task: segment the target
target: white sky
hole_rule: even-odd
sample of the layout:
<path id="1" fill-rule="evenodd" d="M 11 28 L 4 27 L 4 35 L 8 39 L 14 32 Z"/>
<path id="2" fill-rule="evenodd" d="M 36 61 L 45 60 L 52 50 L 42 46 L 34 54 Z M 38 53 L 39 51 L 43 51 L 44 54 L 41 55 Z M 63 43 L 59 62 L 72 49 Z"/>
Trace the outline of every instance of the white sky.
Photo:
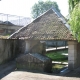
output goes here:
<path id="1" fill-rule="evenodd" d="M 14 15 L 23 16 L 27 17 L 31 17 L 31 8 L 34 4 L 35 3 L 39 1 L 37 0 L 1 0 L 0 3 L 0 13 L 2 13 Z M 56 1 L 58 5 L 60 10 L 61 10 L 61 13 L 65 16 L 69 15 L 68 14 L 68 0 L 50 0 L 52 1 Z M 42 0 L 45 1 L 47 0 Z"/>

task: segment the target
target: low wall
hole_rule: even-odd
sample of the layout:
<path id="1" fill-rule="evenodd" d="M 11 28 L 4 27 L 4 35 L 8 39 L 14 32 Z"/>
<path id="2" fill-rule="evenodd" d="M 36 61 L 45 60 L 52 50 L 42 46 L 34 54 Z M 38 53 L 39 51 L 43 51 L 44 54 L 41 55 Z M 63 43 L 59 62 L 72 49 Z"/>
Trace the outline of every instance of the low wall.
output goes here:
<path id="1" fill-rule="evenodd" d="M 0 64 L 6 62 L 6 61 L 11 60 L 15 58 L 21 54 L 28 53 L 45 53 L 45 48 L 44 45 L 45 47 L 44 43 L 40 43 L 40 41 L 32 41 L 26 40 L 12 39 L 0 39 Z"/>
<path id="2" fill-rule="evenodd" d="M 29 40 L 25 40 L 13 39 L 0 39 L 0 64 L 9 60 L 11 60 L 17 57 L 18 55 L 28 53 L 40 53 L 45 54 L 45 47 L 44 43 L 40 43 L 40 41 L 35 41 L 31 40 L 33 41 Z"/>
<path id="3" fill-rule="evenodd" d="M 22 45 L 24 45 L 19 43 L 23 42 L 25 42 L 21 40 L 9 39 L 0 39 L 0 64 L 9 60 L 13 59 L 18 55 L 21 53 L 24 53 L 23 50 L 24 52 L 24 49 Z"/>

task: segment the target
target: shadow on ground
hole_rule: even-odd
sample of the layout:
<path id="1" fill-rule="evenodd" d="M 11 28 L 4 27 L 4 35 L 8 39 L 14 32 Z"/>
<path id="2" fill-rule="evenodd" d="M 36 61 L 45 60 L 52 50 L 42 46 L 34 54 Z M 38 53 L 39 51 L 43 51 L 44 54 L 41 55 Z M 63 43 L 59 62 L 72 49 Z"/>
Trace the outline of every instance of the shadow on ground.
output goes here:
<path id="1" fill-rule="evenodd" d="M 69 71 L 68 69 L 68 72 L 60 73 L 61 72 L 57 73 L 52 73 L 54 72 L 50 73 L 42 72 L 34 70 L 20 70 L 22 69 L 17 70 L 16 67 L 16 62 L 14 61 L 10 61 L 10 62 L 3 65 L 0 65 L 0 79 L 1 79 L 6 76 L 12 72 L 21 71 L 27 72 L 36 73 L 44 74 L 52 76 L 57 76 L 70 77 L 75 77 L 80 78 L 80 68 L 77 69 L 73 71 Z"/>

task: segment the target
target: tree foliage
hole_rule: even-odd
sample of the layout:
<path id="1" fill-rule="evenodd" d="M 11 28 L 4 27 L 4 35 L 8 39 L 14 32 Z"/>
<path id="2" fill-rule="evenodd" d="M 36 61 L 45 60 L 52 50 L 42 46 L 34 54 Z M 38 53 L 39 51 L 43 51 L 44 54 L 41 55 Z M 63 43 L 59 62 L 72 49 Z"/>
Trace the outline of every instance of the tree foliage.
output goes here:
<path id="1" fill-rule="evenodd" d="M 39 3 L 35 3 L 32 8 L 32 17 L 35 18 L 36 18 L 49 9 L 54 6 L 56 9 L 56 10 L 60 12 L 59 8 L 56 2 L 55 2 L 48 0 L 46 2 L 40 1 L 37 2 Z"/>
<path id="2" fill-rule="evenodd" d="M 69 22 L 71 27 L 72 33 L 73 34 L 76 39 L 77 37 L 77 39 L 80 43 L 80 3 L 76 5 L 73 10 L 71 14 Z"/>
<path id="3" fill-rule="evenodd" d="M 69 6 L 69 12 L 71 13 L 76 5 L 80 2 L 80 0 L 68 0 Z"/>

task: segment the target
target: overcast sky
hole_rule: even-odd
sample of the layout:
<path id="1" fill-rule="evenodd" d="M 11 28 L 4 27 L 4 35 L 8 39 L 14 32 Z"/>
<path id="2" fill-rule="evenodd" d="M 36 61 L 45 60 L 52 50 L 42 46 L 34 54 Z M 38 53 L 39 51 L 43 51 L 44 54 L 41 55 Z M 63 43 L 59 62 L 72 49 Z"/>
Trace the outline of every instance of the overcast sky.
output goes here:
<path id="1" fill-rule="evenodd" d="M 3 0 L 1 1 L 0 2 L 0 13 L 10 14 L 15 15 L 29 17 L 31 17 L 31 7 L 35 4 L 33 3 L 37 3 L 39 1 L 37 0 Z M 50 0 L 52 1 L 56 1 L 59 7 L 59 9 L 60 9 L 62 14 L 66 17 L 68 14 L 68 0 Z M 47 0 L 42 0 L 45 1 Z"/>

